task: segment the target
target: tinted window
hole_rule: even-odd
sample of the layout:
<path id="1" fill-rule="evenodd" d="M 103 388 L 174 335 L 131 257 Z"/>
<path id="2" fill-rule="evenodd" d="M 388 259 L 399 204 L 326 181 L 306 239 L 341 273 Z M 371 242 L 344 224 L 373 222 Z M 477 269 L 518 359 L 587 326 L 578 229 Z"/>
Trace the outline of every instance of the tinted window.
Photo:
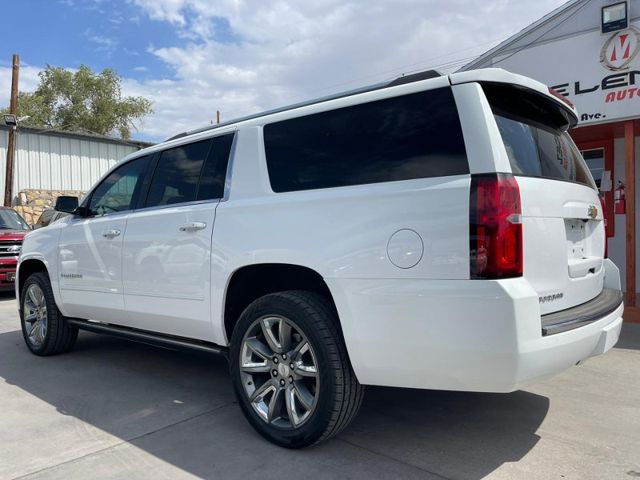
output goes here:
<path id="1" fill-rule="evenodd" d="M 226 175 L 230 152 L 234 135 L 230 134 L 214 138 L 210 153 L 205 163 L 199 185 L 197 197 L 198 200 L 223 198 Z"/>
<path id="2" fill-rule="evenodd" d="M 469 172 L 460 124 L 451 88 L 443 88 L 325 112 L 266 125 L 264 131 L 267 164 L 272 188 L 277 192 L 334 187 L 430 177 L 464 174 Z"/>
<path id="3" fill-rule="evenodd" d="M 93 215 L 100 215 L 125 211 L 133 209 L 137 199 L 149 159 L 148 155 L 129 162 L 128 162 L 110 174 L 94 191 L 91 197 L 89 207 Z"/>
<path id="4" fill-rule="evenodd" d="M 160 156 L 153 177 L 147 198 L 146 206 L 160 206 L 188 202 L 196 200 L 198 184 L 203 166 L 211 145 L 211 139 L 195 143 L 183 145 L 178 147 L 163 151 Z"/>
<path id="5" fill-rule="evenodd" d="M 568 133 L 539 127 L 511 118 L 500 115 L 495 115 L 499 130 L 506 148 L 513 173 L 523 175 L 578 182 L 595 187 L 585 163 L 570 137 Z"/>
<path id="6" fill-rule="evenodd" d="M 491 106 L 499 130 L 507 152 L 513 173 L 522 175 L 578 182 L 595 187 L 588 169 L 579 151 L 566 131 L 570 122 L 567 110 L 545 96 L 534 92 L 511 86 L 486 84 L 483 88 Z"/>
<path id="7" fill-rule="evenodd" d="M 41 226 L 46 226 L 50 223 L 56 212 L 54 209 L 48 209 L 43 211 L 36 224 L 36 225 Z"/>

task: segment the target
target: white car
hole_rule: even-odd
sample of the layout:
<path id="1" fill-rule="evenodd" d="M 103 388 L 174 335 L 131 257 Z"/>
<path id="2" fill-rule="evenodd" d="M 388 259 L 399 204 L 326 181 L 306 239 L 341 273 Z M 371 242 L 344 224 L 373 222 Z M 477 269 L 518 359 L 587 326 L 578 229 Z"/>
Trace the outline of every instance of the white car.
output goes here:
<path id="1" fill-rule="evenodd" d="M 38 356 L 70 351 L 80 328 L 173 347 L 227 354 L 235 391 L 244 414 L 259 433 L 279 445 L 294 448 L 315 444 L 340 432 L 356 416 L 366 385 L 506 393 L 555 374 L 613 347 L 622 326 L 623 305 L 618 268 L 605 256 L 605 230 L 598 192 L 588 169 L 566 130 L 578 122 L 572 105 L 540 83 L 495 68 L 440 76 L 428 72 L 393 82 L 261 114 L 184 134 L 126 157 L 97 183 L 80 205 L 71 197 L 60 197 L 57 208 L 74 214 L 25 237 L 16 285 L 25 343 Z"/>

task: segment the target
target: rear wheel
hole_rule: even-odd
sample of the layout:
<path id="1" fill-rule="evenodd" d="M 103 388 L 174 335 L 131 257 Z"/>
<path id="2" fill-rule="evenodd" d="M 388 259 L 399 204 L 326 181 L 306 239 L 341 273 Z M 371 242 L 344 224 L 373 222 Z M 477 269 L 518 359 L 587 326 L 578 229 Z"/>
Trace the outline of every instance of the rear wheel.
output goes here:
<path id="1" fill-rule="evenodd" d="M 289 291 L 264 296 L 251 304 L 243 313 L 234 330 L 230 352 L 231 372 L 235 391 L 244 414 L 255 429 L 272 442 L 288 448 L 300 448 L 324 441 L 344 429 L 355 416 L 362 401 L 364 389 L 358 382 L 349 362 L 345 346 L 337 326 L 338 319 L 329 302 L 319 295 L 301 291 Z"/>
<path id="2" fill-rule="evenodd" d="M 44 273 L 39 272 L 28 277 L 21 291 L 21 307 L 20 311 L 22 332 L 26 343 L 31 352 L 37 355 L 45 356 L 68 352 L 76 342 L 78 332 L 77 328 L 68 325 L 65 318 L 57 308 L 48 276 Z"/>

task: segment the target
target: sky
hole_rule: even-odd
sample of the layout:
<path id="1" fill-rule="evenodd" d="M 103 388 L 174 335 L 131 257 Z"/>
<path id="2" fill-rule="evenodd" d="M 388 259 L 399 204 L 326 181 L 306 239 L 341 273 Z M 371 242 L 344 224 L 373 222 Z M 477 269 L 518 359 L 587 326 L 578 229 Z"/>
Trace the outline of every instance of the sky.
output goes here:
<path id="1" fill-rule="evenodd" d="M 39 71 L 48 64 L 75 70 L 83 63 L 96 71 L 113 67 L 122 78 L 123 95 L 143 96 L 153 101 L 154 113 L 140 122 L 132 137 L 142 140 L 160 141 L 177 133 L 211 123 L 220 109 L 222 121 L 398 77 L 402 74 L 435 68 L 445 73 L 452 71 L 561 5 L 567 0 L 359 0 L 19 0 L 3 4 L 3 41 L 0 45 L 0 106 L 7 106 L 9 97 L 12 53 L 19 53 L 21 58 L 20 91 L 33 91 L 37 85 Z"/>

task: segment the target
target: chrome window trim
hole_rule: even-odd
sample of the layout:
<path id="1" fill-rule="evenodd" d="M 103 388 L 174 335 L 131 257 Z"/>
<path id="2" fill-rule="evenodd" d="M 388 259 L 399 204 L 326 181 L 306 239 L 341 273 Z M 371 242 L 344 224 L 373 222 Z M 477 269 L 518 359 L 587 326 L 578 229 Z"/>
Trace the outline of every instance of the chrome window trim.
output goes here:
<path id="1" fill-rule="evenodd" d="M 181 208 L 185 206 L 190 206 L 204 204 L 213 203 L 217 203 L 222 199 L 218 198 L 213 199 L 197 200 L 186 202 L 184 202 L 167 205 L 154 205 L 156 206 L 138 208 L 138 209 L 129 210 L 128 213 L 134 213 L 151 211 L 158 210 L 162 210 L 172 208 Z"/>
<path id="2" fill-rule="evenodd" d="M 117 218 L 131 213 L 134 210 L 128 210 L 120 212 L 114 212 L 102 214 L 101 215 L 81 216 L 71 214 L 70 216 L 71 218 L 70 223 L 75 223 L 83 221 L 89 220 L 101 219 L 107 217 L 113 217 Z"/>

